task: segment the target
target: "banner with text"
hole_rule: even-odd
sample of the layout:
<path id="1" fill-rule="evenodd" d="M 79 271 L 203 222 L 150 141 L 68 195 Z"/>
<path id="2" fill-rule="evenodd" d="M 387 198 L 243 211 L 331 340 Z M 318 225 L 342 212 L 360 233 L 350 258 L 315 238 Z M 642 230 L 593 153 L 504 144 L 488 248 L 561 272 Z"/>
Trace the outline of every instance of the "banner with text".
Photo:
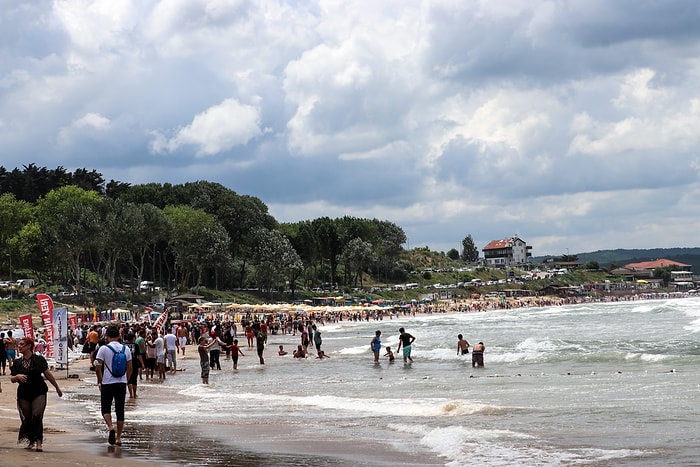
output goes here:
<path id="1" fill-rule="evenodd" d="M 68 363 L 68 329 L 67 308 L 57 308 L 53 310 L 53 326 L 54 330 L 53 335 L 53 355 L 56 363 L 63 365 Z"/>
<path id="2" fill-rule="evenodd" d="M 53 349 L 54 343 L 53 313 L 54 305 L 51 297 L 46 294 L 37 294 L 37 301 L 42 320 L 43 325 L 45 329 L 45 339 L 47 343 L 46 357 L 50 358 L 54 357 Z"/>
<path id="3" fill-rule="evenodd" d="M 163 327 L 164 326 L 167 319 L 168 311 L 166 310 L 160 315 L 156 321 L 155 326 L 155 327 L 159 333 Z"/>
<path id="4" fill-rule="evenodd" d="M 31 313 L 26 315 L 19 316 L 20 325 L 25 337 L 28 337 L 34 339 L 33 326 Z"/>

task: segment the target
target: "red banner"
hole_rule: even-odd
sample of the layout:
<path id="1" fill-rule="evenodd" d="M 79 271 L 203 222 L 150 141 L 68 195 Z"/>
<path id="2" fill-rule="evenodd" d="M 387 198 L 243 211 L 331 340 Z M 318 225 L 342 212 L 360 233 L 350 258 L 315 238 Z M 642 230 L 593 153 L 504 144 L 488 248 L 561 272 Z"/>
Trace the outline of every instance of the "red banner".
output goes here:
<path id="1" fill-rule="evenodd" d="M 78 319 L 76 314 L 71 314 L 68 316 L 68 320 L 72 330 L 73 330 L 77 329 L 78 325 Z"/>
<path id="2" fill-rule="evenodd" d="M 168 312 L 166 309 L 158 318 L 156 321 L 155 326 L 156 330 L 159 332 L 165 324 L 167 318 Z"/>
<path id="3" fill-rule="evenodd" d="M 34 339 L 33 326 L 31 313 L 26 315 L 19 316 L 20 326 L 23 332 L 25 337 L 30 337 L 28 338 Z"/>
<path id="4" fill-rule="evenodd" d="M 46 356 L 53 359 L 54 336 L 53 315 L 53 309 L 54 307 L 53 302 L 50 296 L 46 294 L 37 294 L 37 300 L 38 306 L 40 311 L 45 332 L 45 339 L 47 343 Z"/>

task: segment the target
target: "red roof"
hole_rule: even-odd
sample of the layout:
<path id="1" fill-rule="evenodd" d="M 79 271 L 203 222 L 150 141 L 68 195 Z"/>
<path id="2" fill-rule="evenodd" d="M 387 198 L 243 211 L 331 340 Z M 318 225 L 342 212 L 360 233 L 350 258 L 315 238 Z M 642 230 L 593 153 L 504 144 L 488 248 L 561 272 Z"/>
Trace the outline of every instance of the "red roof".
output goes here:
<path id="1" fill-rule="evenodd" d="M 484 247 L 482 251 L 508 248 L 513 246 L 514 241 L 517 237 L 511 237 L 513 238 L 508 238 L 500 240 L 493 240 L 485 247 Z"/>
<path id="2" fill-rule="evenodd" d="M 690 265 L 667 259 L 656 259 L 658 260 L 636 263 L 632 263 L 625 265 L 626 268 L 631 269 L 654 269 L 658 268 L 671 266 L 686 267 L 690 267 Z"/>

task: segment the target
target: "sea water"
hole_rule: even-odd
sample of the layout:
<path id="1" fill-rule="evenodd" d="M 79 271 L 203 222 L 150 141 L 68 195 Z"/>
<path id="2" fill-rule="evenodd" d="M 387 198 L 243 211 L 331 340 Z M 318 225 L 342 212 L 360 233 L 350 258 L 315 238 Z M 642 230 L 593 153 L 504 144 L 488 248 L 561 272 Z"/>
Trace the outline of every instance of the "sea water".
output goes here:
<path id="1" fill-rule="evenodd" d="M 211 371 L 210 385 L 201 385 L 196 347 L 189 347 L 187 358 L 179 363 L 187 369 L 159 384 L 141 382 L 139 400 L 128 404 L 125 446 L 134 455 L 194 465 L 298 465 L 303 463 L 353 465 L 353 446 L 357 446 L 357 465 L 394 465 L 399 452 L 401 463 L 486 466 L 627 465 L 700 465 L 700 298 L 681 299 L 628 301 L 467 313 L 427 314 L 365 322 L 344 321 L 322 325 L 323 348 L 331 359 L 278 357 L 278 344 L 292 351 L 300 341 L 300 335 L 270 335 L 263 365 L 259 365 L 255 350 L 246 348 L 244 336 L 239 336 L 245 356 L 240 358 L 237 372 L 222 355 L 222 371 Z M 396 350 L 399 326 L 417 338 L 412 349 L 413 362 L 405 364 L 399 351 L 393 364 L 384 358 L 375 366 L 369 344 L 376 330 L 382 330 L 382 344 Z M 485 368 L 472 368 L 470 356 L 457 356 L 457 334 L 462 334 L 472 345 L 480 341 L 486 345 Z M 70 396 L 86 404 L 98 425 L 100 421 L 94 388 L 86 387 L 83 393 Z M 320 445 L 331 443 L 345 454 L 334 457 L 332 447 L 322 451 L 323 461 L 314 458 Z M 364 446 L 378 446 L 377 453 L 388 449 L 386 458 L 361 452 Z"/>

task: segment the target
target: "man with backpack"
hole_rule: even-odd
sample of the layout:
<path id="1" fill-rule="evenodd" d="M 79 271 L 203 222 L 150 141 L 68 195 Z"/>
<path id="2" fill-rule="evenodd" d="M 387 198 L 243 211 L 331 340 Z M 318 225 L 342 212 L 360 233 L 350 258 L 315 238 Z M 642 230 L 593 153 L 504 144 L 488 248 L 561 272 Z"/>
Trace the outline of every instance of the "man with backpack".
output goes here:
<path id="1" fill-rule="evenodd" d="M 109 325 L 106 331 L 106 344 L 99 347 L 95 360 L 95 364 L 98 386 L 100 390 L 101 412 L 109 430 L 108 444 L 121 446 L 121 436 L 123 429 L 125 417 L 125 402 L 127 390 L 127 384 L 132 372 L 132 356 L 128 347 L 119 342 L 119 328 L 115 325 Z M 117 420 L 116 429 L 112 421 L 111 410 L 113 401 Z"/>

